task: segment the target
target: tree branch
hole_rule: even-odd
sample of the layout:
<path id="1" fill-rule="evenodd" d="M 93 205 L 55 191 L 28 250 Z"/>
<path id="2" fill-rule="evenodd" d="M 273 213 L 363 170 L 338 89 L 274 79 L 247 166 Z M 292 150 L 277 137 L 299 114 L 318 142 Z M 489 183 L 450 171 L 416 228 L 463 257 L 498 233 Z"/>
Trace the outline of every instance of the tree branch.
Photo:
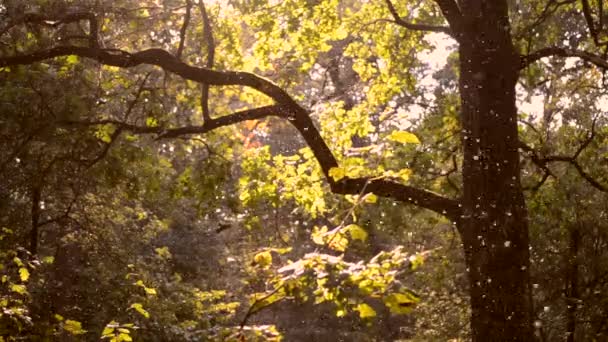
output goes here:
<path id="1" fill-rule="evenodd" d="M 23 24 L 28 24 L 28 23 L 46 26 L 53 28 L 55 28 L 61 25 L 88 19 L 89 23 L 89 45 L 91 48 L 95 48 L 99 47 L 98 36 L 98 21 L 96 16 L 94 13 L 84 12 L 76 12 L 60 16 L 48 16 L 35 13 L 27 13 L 8 24 L 5 28 L 0 31 L 0 36 L 9 31 L 12 27 Z"/>
<path id="2" fill-rule="evenodd" d="M 401 26 L 410 30 L 418 31 L 439 32 L 444 33 L 449 35 L 453 35 L 452 31 L 449 27 L 443 26 L 439 26 L 423 24 L 416 24 L 408 22 L 402 19 L 398 13 L 391 0 L 385 0 L 385 1 L 390 12 L 394 19 L 393 22 Z"/>
<path id="3" fill-rule="evenodd" d="M 533 63 L 545 57 L 576 57 L 593 64 L 598 67 L 605 70 L 608 69 L 608 61 L 600 56 L 595 54 L 580 50 L 557 47 L 546 47 L 521 58 L 520 65 L 520 69 L 523 69 Z"/>
<path id="4" fill-rule="evenodd" d="M 213 35 L 212 27 L 205 7 L 204 0 L 199 0 L 199 7 L 203 21 L 203 25 L 204 35 L 206 43 L 207 49 L 207 55 L 206 68 L 212 68 L 214 63 L 215 49 L 215 43 Z M 203 119 L 207 121 L 211 119 L 210 115 L 209 104 L 209 84 L 203 83 L 201 87 L 201 106 Z"/>
<path id="5" fill-rule="evenodd" d="M 595 129 L 596 119 L 594 119 L 592 125 L 590 134 L 575 152 L 572 156 L 556 155 L 547 156 L 542 158 L 538 156 L 538 153 L 533 149 L 524 143 L 520 141 L 520 148 L 528 153 L 531 158 L 532 162 L 543 170 L 544 170 L 544 176 L 540 183 L 533 188 L 538 189 L 549 176 L 554 176 L 548 167 L 548 164 L 554 162 L 565 162 L 571 164 L 576 169 L 580 176 L 586 180 L 589 184 L 598 190 L 604 192 L 608 192 L 608 187 L 603 185 L 593 178 L 590 174 L 585 171 L 578 161 L 578 158 L 583 151 L 588 147 L 595 137 Z"/>
<path id="6" fill-rule="evenodd" d="M 190 22 L 192 5 L 192 0 L 186 0 L 186 11 L 182 25 L 180 29 L 180 39 L 178 48 L 176 53 L 176 57 L 177 59 L 181 59 L 182 53 L 184 48 L 186 37 L 187 29 Z"/>
<path id="7" fill-rule="evenodd" d="M 216 128 L 242 121 L 275 115 L 285 118 L 297 129 L 313 152 L 333 192 L 340 194 L 358 194 L 369 181 L 366 192 L 412 204 L 431 210 L 446 216 L 455 221 L 461 216 L 458 201 L 443 197 L 437 194 L 424 190 L 383 179 L 346 178 L 336 181 L 329 175 L 330 170 L 338 166 L 337 160 L 319 133 L 307 111 L 298 104 L 280 87 L 268 80 L 251 73 L 230 71 L 217 71 L 204 68 L 194 67 L 182 62 L 165 50 L 159 49 L 152 49 L 131 53 L 125 51 L 74 46 L 61 46 L 28 54 L 9 57 L 0 57 L 0 67 L 31 64 L 56 57 L 74 55 L 95 60 L 103 64 L 125 68 L 135 67 L 142 64 L 155 65 L 189 80 L 212 85 L 237 85 L 250 87 L 272 98 L 278 104 L 241 112 L 211 120 L 202 126 L 191 126 L 168 129 L 157 127 L 142 127 L 112 120 L 104 120 L 89 124 L 113 124 L 136 133 L 152 133 L 159 134 L 159 138 L 167 138 L 187 134 L 202 134 Z"/>
<path id="8" fill-rule="evenodd" d="M 435 0 L 441 11 L 443 15 L 446 19 L 451 29 L 457 36 L 463 32 L 464 28 L 463 16 L 455 0 Z"/>
<path id="9" fill-rule="evenodd" d="M 591 7 L 588 0 L 581 0 L 583 12 L 584 17 L 591 36 L 595 44 L 600 47 L 608 45 L 608 41 L 600 42 L 599 37 L 600 31 L 602 26 L 596 27 L 591 13 Z M 600 4 L 601 2 L 604 0 L 600 0 Z M 600 16 L 602 15 L 600 12 Z"/>

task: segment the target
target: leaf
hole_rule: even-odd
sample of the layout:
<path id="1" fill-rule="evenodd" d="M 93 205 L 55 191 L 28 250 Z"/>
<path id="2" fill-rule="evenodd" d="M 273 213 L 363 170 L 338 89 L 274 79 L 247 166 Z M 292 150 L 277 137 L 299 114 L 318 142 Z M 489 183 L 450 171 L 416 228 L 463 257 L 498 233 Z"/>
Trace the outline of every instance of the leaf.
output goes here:
<path id="1" fill-rule="evenodd" d="M 368 194 L 364 196 L 364 199 L 365 203 L 369 203 L 374 204 L 372 203 L 377 203 L 378 198 L 375 194 L 371 193 L 368 193 Z"/>
<path id="2" fill-rule="evenodd" d="M 25 285 L 11 284 L 10 286 L 10 290 L 19 294 L 23 295 L 27 294 L 27 289 Z"/>
<path id="3" fill-rule="evenodd" d="M 410 292 L 403 293 L 395 293 L 390 295 L 384 299 L 385 305 L 390 309 L 391 313 L 400 314 L 407 314 L 411 312 L 415 306 L 420 300 L 419 298 Z"/>
<path id="4" fill-rule="evenodd" d="M 146 318 L 149 318 L 150 316 L 149 312 L 146 311 L 141 303 L 133 303 L 130 307 L 130 309 L 133 309 L 139 313 Z"/>
<path id="5" fill-rule="evenodd" d="M 410 268 L 411 270 L 415 270 L 424 264 L 424 255 L 420 254 L 417 254 L 412 256 L 409 259 L 410 264 Z"/>
<path id="6" fill-rule="evenodd" d="M 348 246 L 348 240 L 343 233 L 342 233 L 338 231 L 330 236 L 327 241 L 328 241 L 328 247 L 336 251 L 343 252 L 345 251 Z"/>
<path id="7" fill-rule="evenodd" d="M 172 255 L 169 249 L 169 247 L 165 246 L 164 247 L 160 247 L 155 249 L 156 255 L 163 259 L 171 259 Z"/>
<path id="8" fill-rule="evenodd" d="M 327 232 L 328 230 L 327 226 L 324 226 L 320 228 L 316 227 L 313 228 L 313 232 L 311 233 L 311 237 L 314 243 L 320 245 L 324 245 L 325 243 L 324 236 Z"/>
<path id="9" fill-rule="evenodd" d="M 103 330 L 102 333 L 102 338 L 106 337 L 110 337 L 113 336 L 114 332 L 114 329 L 115 328 L 106 326 Z"/>
<path id="10" fill-rule="evenodd" d="M 367 304 L 363 303 L 361 303 L 354 309 L 359 312 L 359 317 L 363 319 L 368 318 L 374 317 L 376 316 L 376 312 L 372 307 Z"/>
<path id="11" fill-rule="evenodd" d="M 22 282 L 26 282 L 29 279 L 30 275 L 29 271 L 25 267 L 21 267 L 19 270 L 19 272 L 20 278 Z"/>
<path id="12" fill-rule="evenodd" d="M 13 261 L 18 267 L 23 267 L 24 265 L 20 258 L 16 257 L 15 258 L 14 256 Z"/>
<path id="13" fill-rule="evenodd" d="M 69 64 L 77 64 L 79 61 L 79 57 L 75 55 L 70 55 L 66 58 L 66 62 Z"/>
<path id="14" fill-rule="evenodd" d="M 152 117 L 148 117 L 147 119 L 146 117 L 146 126 L 151 127 L 158 127 L 158 121 L 157 119 Z"/>
<path id="15" fill-rule="evenodd" d="M 392 141 L 398 142 L 401 143 L 407 143 L 420 144 L 420 140 L 417 137 L 417 136 L 409 132 L 405 131 L 393 131 L 387 138 Z"/>
<path id="16" fill-rule="evenodd" d="M 270 252 L 268 251 L 262 251 L 264 252 L 257 253 L 254 257 L 254 262 L 258 265 L 264 268 L 265 268 L 269 267 L 272 263 L 272 256 Z"/>
<path id="17" fill-rule="evenodd" d="M 42 258 L 42 262 L 46 264 L 53 264 L 54 262 L 54 257 L 52 256 L 47 256 Z"/>
<path id="18" fill-rule="evenodd" d="M 157 290 L 156 292 L 155 288 L 144 287 L 144 289 L 147 295 L 157 295 Z"/>
<path id="19" fill-rule="evenodd" d="M 364 229 L 359 226 L 355 224 L 351 224 L 344 228 L 349 232 L 351 237 L 355 240 L 359 240 L 363 242 L 367 240 L 368 234 Z"/>
<path id="20" fill-rule="evenodd" d="M 339 167 L 334 167 L 329 170 L 329 175 L 334 181 L 338 181 L 346 176 L 346 172 L 343 168 Z"/>
<path id="21" fill-rule="evenodd" d="M 86 333 L 86 330 L 83 330 L 82 327 L 81 323 L 79 321 L 71 320 L 69 320 L 69 319 L 65 321 L 62 328 L 73 335 L 80 335 Z"/>

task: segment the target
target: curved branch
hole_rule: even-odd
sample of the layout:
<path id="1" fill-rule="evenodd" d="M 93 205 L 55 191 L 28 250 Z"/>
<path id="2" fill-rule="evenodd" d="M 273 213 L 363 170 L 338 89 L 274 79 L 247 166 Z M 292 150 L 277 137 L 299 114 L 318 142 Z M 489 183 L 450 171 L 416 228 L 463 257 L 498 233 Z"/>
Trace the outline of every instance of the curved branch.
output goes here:
<path id="1" fill-rule="evenodd" d="M 520 62 L 520 69 L 523 69 L 533 63 L 545 57 L 576 57 L 593 64 L 602 69 L 608 69 L 608 61 L 600 56 L 595 54 L 580 50 L 557 47 L 547 47 L 532 53 L 526 56 L 522 56 Z"/>
<path id="2" fill-rule="evenodd" d="M 277 115 L 288 119 L 299 132 L 315 156 L 333 192 L 341 194 L 358 194 L 367 185 L 366 192 L 372 192 L 381 196 L 416 205 L 436 212 L 456 221 L 460 216 L 459 202 L 428 191 L 383 179 L 347 178 L 336 181 L 329 175 L 331 169 L 339 166 L 336 159 L 316 128 L 308 112 L 298 104 L 281 88 L 269 80 L 248 72 L 216 71 L 205 68 L 194 67 L 182 62 L 165 50 L 159 49 L 151 49 L 133 53 L 129 53 L 124 51 L 73 46 L 62 46 L 29 54 L 9 57 L 0 57 L 0 67 L 16 65 L 26 65 L 61 56 L 76 55 L 80 57 L 92 59 L 106 65 L 128 68 L 144 64 L 155 65 L 189 80 L 212 85 L 236 85 L 250 87 L 272 98 L 277 104 L 246 111 L 211 120 L 202 126 L 189 126 L 180 128 L 166 129 L 158 127 L 142 127 L 109 120 L 105 120 L 90 124 L 116 124 L 125 129 L 140 133 L 157 133 L 162 138 L 172 137 L 184 134 L 201 134 L 216 128 L 249 119 L 271 115 Z"/>
<path id="3" fill-rule="evenodd" d="M 385 0 L 385 1 L 390 12 L 394 19 L 393 22 L 407 29 L 416 31 L 420 31 L 437 32 L 444 33 L 449 35 L 453 35 L 452 31 L 449 27 L 443 26 L 439 26 L 424 24 L 416 24 L 408 22 L 402 19 L 398 13 L 391 0 Z"/>

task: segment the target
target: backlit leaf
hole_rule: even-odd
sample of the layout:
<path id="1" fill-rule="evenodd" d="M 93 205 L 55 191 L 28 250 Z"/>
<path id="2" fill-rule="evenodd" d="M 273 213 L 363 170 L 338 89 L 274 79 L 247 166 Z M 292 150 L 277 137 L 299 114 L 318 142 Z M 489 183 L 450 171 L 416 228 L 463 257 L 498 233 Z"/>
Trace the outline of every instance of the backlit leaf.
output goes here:
<path id="1" fill-rule="evenodd" d="M 388 137 L 389 140 L 401 143 L 407 143 L 420 144 L 420 140 L 417 137 L 417 136 L 409 132 L 405 131 L 393 131 Z"/>

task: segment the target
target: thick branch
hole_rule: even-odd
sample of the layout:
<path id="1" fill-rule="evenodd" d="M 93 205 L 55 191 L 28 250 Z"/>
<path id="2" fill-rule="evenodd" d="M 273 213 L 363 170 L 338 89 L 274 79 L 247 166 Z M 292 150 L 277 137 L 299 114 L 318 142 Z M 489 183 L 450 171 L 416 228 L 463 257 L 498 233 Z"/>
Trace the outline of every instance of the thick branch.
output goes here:
<path id="1" fill-rule="evenodd" d="M 419 31 L 438 32 L 445 33 L 449 35 L 453 34 L 450 28 L 445 26 L 439 26 L 423 24 L 417 24 L 408 22 L 402 19 L 398 13 L 391 0 L 385 0 L 385 1 L 390 12 L 394 19 L 393 22 L 401 26 L 410 30 Z"/>
<path id="2" fill-rule="evenodd" d="M 212 85 L 237 85 L 250 87 L 259 91 L 275 100 L 277 105 L 264 107 L 237 113 L 211 120 L 202 126 L 189 126 L 180 128 L 166 129 L 158 127 L 143 127 L 110 120 L 103 120 L 92 124 L 115 124 L 125 130 L 130 130 L 136 133 L 157 133 L 162 138 L 174 137 L 185 134 L 202 134 L 219 127 L 246 120 L 272 115 L 276 115 L 287 118 L 300 133 L 312 151 L 333 191 L 342 194 L 358 194 L 368 182 L 366 192 L 373 192 L 380 196 L 392 198 L 396 200 L 414 204 L 447 216 L 454 220 L 458 220 L 460 213 L 458 202 L 424 190 L 382 179 L 371 180 L 365 179 L 343 179 L 337 182 L 328 174 L 331 169 L 339 166 L 336 159 L 316 128 L 307 111 L 296 103 L 284 90 L 270 81 L 251 73 L 228 71 L 216 71 L 205 68 L 194 67 L 182 62 L 165 50 L 151 49 L 135 53 L 130 53 L 123 51 L 71 46 L 62 46 L 25 55 L 0 58 L 0 66 L 25 65 L 61 56 L 74 55 L 95 60 L 103 64 L 125 68 L 133 67 L 143 64 L 155 65 L 189 80 Z"/>
<path id="3" fill-rule="evenodd" d="M 455 0 L 435 0 L 439 7 L 443 15 L 446 19 L 452 31 L 456 33 L 457 35 L 462 33 L 464 29 L 463 25 L 464 26 L 462 14 Z"/>
<path id="4" fill-rule="evenodd" d="M 546 47 L 526 56 L 521 56 L 520 68 L 522 69 L 535 62 L 545 57 L 576 57 L 593 64 L 602 69 L 608 69 L 608 61 L 598 55 L 581 50 L 556 47 Z"/>

